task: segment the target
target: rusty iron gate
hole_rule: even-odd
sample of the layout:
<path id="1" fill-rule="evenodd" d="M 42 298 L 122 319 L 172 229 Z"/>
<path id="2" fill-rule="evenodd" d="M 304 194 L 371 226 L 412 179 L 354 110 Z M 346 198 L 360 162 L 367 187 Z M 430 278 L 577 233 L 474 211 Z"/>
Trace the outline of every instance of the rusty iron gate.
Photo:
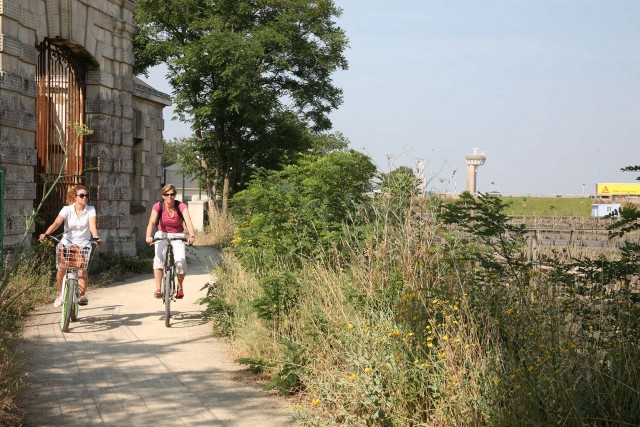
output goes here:
<path id="1" fill-rule="evenodd" d="M 66 202 L 66 194 L 71 185 L 83 183 L 84 141 L 82 136 L 78 137 L 71 126 L 75 124 L 81 125 L 85 123 L 85 68 L 82 63 L 69 47 L 46 40 L 38 46 L 39 55 L 37 65 L 36 78 L 38 87 L 36 144 L 38 159 L 36 166 L 37 197 L 35 204 L 36 208 L 51 188 L 53 190 L 45 200 L 36 223 L 36 234 L 43 232 L 55 219 L 61 208 Z M 58 176 L 62 177 L 54 184 Z"/>

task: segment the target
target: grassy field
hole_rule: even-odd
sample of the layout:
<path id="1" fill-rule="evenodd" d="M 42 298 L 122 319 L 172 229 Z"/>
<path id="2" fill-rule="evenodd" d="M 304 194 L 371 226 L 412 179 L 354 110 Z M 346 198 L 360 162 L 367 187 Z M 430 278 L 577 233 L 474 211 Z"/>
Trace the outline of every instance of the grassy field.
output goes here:
<path id="1" fill-rule="evenodd" d="M 567 198 L 545 197 L 502 197 L 501 199 L 510 205 L 506 210 L 507 215 L 546 216 L 582 216 L 587 217 L 591 216 L 591 205 L 595 200 L 588 198 Z"/>

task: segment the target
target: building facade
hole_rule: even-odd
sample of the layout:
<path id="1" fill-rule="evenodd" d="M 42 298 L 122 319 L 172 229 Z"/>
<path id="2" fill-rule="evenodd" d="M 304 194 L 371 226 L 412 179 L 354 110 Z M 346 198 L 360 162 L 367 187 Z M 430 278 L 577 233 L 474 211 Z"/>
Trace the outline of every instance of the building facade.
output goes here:
<path id="1" fill-rule="evenodd" d="M 89 188 L 90 202 L 97 209 L 99 230 L 108 251 L 134 255 L 138 244 L 143 241 L 151 203 L 156 199 L 162 178 L 161 156 L 162 152 L 163 108 L 171 103 L 169 96 L 155 90 L 133 76 L 134 0 L 0 0 L 0 164 L 6 168 L 3 245 L 7 248 L 19 242 L 24 234 L 37 233 L 51 223 L 65 202 L 64 196 L 69 186 L 80 183 Z M 74 129 L 79 125 L 85 125 L 92 133 L 83 136 Z M 27 220 L 38 207 L 40 213 L 36 222 L 30 226 Z"/>

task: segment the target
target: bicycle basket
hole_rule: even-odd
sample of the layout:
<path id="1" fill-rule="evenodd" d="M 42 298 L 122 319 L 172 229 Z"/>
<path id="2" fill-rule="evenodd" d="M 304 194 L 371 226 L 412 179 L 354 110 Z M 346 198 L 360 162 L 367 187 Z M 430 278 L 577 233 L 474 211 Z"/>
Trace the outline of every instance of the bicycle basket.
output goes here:
<path id="1" fill-rule="evenodd" d="M 77 245 L 65 246 L 59 243 L 57 250 L 57 268 L 71 268 L 86 269 L 89 262 L 91 251 L 91 247 L 82 247 Z"/>

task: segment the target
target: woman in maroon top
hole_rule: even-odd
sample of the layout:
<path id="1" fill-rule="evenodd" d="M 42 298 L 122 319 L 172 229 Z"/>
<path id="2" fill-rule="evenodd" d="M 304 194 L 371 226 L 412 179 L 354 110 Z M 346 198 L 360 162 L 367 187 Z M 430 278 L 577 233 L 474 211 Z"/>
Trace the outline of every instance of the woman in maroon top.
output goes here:
<path id="1" fill-rule="evenodd" d="M 162 187 L 162 201 L 155 203 L 152 209 L 146 233 L 146 243 L 153 243 L 152 233 L 155 225 L 157 224 L 156 238 L 167 237 L 185 237 L 183 222 L 186 223 L 189 232 L 188 243 L 192 245 L 195 241 L 194 230 L 187 206 L 182 202 L 175 204 L 176 188 L 172 183 Z M 178 286 L 176 298 L 184 298 L 183 281 L 186 274 L 186 257 L 184 241 L 172 241 L 178 281 Z M 160 241 L 155 246 L 155 255 L 153 263 L 154 275 L 156 285 L 155 298 L 162 298 L 161 284 L 164 266 L 162 258 L 167 241 Z"/>

